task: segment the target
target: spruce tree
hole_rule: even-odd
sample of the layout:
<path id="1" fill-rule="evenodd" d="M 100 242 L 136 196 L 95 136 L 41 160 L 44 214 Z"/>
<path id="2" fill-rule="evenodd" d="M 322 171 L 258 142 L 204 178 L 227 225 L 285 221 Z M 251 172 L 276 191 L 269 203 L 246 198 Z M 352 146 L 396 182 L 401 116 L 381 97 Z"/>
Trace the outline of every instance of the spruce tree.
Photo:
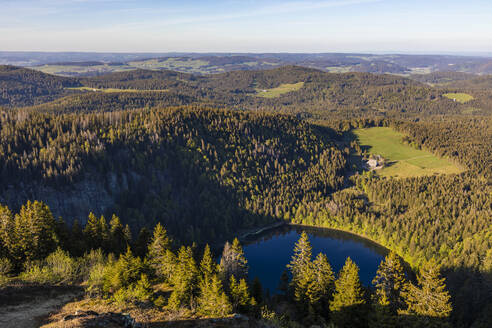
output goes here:
<path id="1" fill-rule="evenodd" d="M 424 320 L 429 319 L 426 324 L 429 326 L 434 325 L 431 323 L 440 323 L 445 324 L 452 310 L 452 306 L 450 302 L 450 296 L 446 288 L 445 279 L 440 277 L 439 267 L 433 259 L 424 264 L 417 277 L 418 285 L 411 283 L 407 284 L 407 291 L 403 294 L 407 307 L 406 311 L 401 312 L 405 314 L 418 316 Z M 432 320 L 432 318 L 439 318 L 443 320 Z"/>
<path id="2" fill-rule="evenodd" d="M 376 288 L 375 297 L 376 302 L 381 306 L 387 306 L 390 312 L 391 313 L 396 314 L 398 309 L 400 309 L 405 305 L 401 293 L 406 283 L 405 273 L 401 262 L 397 254 L 393 252 L 390 252 L 381 263 L 374 278 L 372 283 Z"/>
<path id="3" fill-rule="evenodd" d="M 124 228 L 118 216 L 113 214 L 111 219 L 109 225 L 111 252 L 117 254 L 121 254 L 125 249 L 127 245 L 125 238 L 124 232 Z"/>
<path id="4" fill-rule="evenodd" d="M 232 245 L 226 241 L 220 262 L 220 275 L 223 282 L 228 283 L 231 275 L 233 275 L 238 279 L 243 278 L 247 278 L 248 274 L 248 265 L 242 248 L 237 238 L 235 238 Z"/>
<path id="5" fill-rule="evenodd" d="M 0 205 L 0 243 L 2 248 L 0 256 L 11 257 L 13 256 L 13 252 L 16 246 L 16 240 L 14 219 L 12 213 L 8 207 Z"/>
<path id="6" fill-rule="evenodd" d="M 197 284 L 198 279 L 198 270 L 193 255 L 192 247 L 186 247 L 182 246 L 178 253 L 177 263 L 171 277 L 171 282 L 173 286 L 173 291 L 168 301 L 168 306 L 172 309 L 176 310 L 182 307 L 189 307 L 193 300 L 193 298 Z"/>
<path id="7" fill-rule="evenodd" d="M 335 291 L 331 302 L 329 308 L 332 313 L 332 317 L 336 324 L 341 327 L 365 327 L 365 322 L 361 306 L 365 303 L 363 290 L 359 278 L 359 269 L 355 263 L 348 257 L 335 282 Z"/>
<path id="8" fill-rule="evenodd" d="M 251 298 L 247 284 L 245 279 L 243 278 L 238 282 L 232 274 L 230 281 L 229 287 L 231 298 L 233 309 L 236 311 L 247 311 L 249 306 L 251 303 Z"/>
<path id="9" fill-rule="evenodd" d="M 329 302 L 334 290 L 335 275 L 327 258 L 325 254 L 319 253 L 313 262 L 313 266 L 315 274 L 314 281 L 314 288 L 310 288 L 317 293 L 310 297 L 310 302 L 319 312 L 323 312 L 322 309 L 329 307 Z"/>
<path id="10" fill-rule="evenodd" d="M 15 248 L 14 246 L 15 259 L 17 263 L 22 263 L 26 261 L 43 259 L 57 248 L 59 241 L 56 235 L 56 222 L 48 206 L 41 202 L 36 201 L 32 202 L 29 201 L 21 207 L 19 214 L 15 214 L 14 225 L 14 232 Z"/>
<path id="11" fill-rule="evenodd" d="M 294 250 L 294 254 L 292 257 L 291 262 L 286 266 L 291 270 L 292 279 L 290 285 L 294 299 L 303 310 L 307 310 L 308 306 L 317 294 L 316 287 L 313 283 L 315 280 L 315 274 L 312 261 L 311 262 L 312 254 L 312 248 L 307 235 L 304 231 L 295 245 Z"/>
<path id="12" fill-rule="evenodd" d="M 204 253 L 202 259 L 200 263 L 200 270 L 202 279 L 205 280 L 209 281 L 214 274 L 217 273 L 217 266 L 215 262 L 213 261 L 210 248 L 208 244 L 205 246 Z"/>
<path id="13" fill-rule="evenodd" d="M 200 292 L 198 300 L 198 312 L 202 315 L 206 316 L 221 317 L 225 316 L 231 313 L 232 309 L 232 306 L 227 296 L 222 287 L 222 283 L 217 274 L 213 274 L 210 281 L 202 281 L 200 284 Z"/>
<path id="14" fill-rule="evenodd" d="M 101 247 L 100 229 L 99 221 L 95 215 L 93 214 L 95 213 L 90 212 L 88 218 L 87 222 L 84 228 L 83 233 L 86 241 L 86 245 L 90 248 L 92 249 L 96 249 Z"/>
<path id="15" fill-rule="evenodd" d="M 294 254 L 292 257 L 291 262 L 286 266 L 291 270 L 292 278 L 291 285 L 295 285 L 298 278 L 300 278 L 300 275 L 304 267 L 308 266 L 311 261 L 312 255 L 312 248 L 307 234 L 304 230 L 299 239 L 296 243 L 294 249 Z"/>
<path id="16" fill-rule="evenodd" d="M 171 241 L 167 234 L 166 229 L 159 223 L 155 226 L 152 238 L 148 246 L 148 258 L 151 266 L 154 270 L 157 276 L 161 278 L 165 281 L 169 281 L 169 279 L 175 264 L 175 257 L 170 248 L 171 246 Z"/>
<path id="17" fill-rule="evenodd" d="M 98 223 L 99 227 L 98 227 L 100 243 L 100 247 L 101 247 L 108 252 L 110 251 L 111 244 L 110 239 L 110 233 L 108 225 L 106 220 L 104 216 L 102 214 L 101 216 Z"/>
<path id="18" fill-rule="evenodd" d="M 132 241 L 132 235 L 131 230 L 128 224 L 126 224 L 124 228 L 124 237 L 126 245 L 131 245 Z"/>

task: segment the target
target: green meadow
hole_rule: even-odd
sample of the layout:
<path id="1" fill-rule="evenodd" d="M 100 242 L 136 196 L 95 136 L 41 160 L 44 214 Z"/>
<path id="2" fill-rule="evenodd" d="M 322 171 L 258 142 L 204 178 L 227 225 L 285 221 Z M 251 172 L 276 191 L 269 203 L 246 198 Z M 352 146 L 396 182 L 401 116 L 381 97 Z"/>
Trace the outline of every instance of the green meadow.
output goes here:
<path id="1" fill-rule="evenodd" d="M 368 147 L 369 154 L 382 155 L 386 160 L 387 166 L 375 172 L 381 176 L 404 177 L 423 176 L 427 175 L 440 174 L 460 173 L 464 169 L 445 158 L 440 158 L 433 154 L 425 150 L 420 150 L 408 145 L 402 143 L 402 138 L 404 135 L 390 128 L 384 127 L 373 127 L 375 128 L 357 129 L 353 131 L 362 147 Z"/>
<path id="2" fill-rule="evenodd" d="M 257 96 L 267 98 L 274 98 L 278 97 L 283 94 L 294 91 L 296 91 L 302 88 L 304 84 L 304 82 L 297 82 L 299 83 L 289 84 L 282 84 L 279 86 L 275 88 L 269 89 L 257 89 Z"/>
<path id="3" fill-rule="evenodd" d="M 451 99 L 456 99 L 456 101 L 461 103 L 465 103 L 469 101 L 474 99 L 475 98 L 471 95 L 464 93 L 447 93 L 442 95 L 445 97 Z"/>

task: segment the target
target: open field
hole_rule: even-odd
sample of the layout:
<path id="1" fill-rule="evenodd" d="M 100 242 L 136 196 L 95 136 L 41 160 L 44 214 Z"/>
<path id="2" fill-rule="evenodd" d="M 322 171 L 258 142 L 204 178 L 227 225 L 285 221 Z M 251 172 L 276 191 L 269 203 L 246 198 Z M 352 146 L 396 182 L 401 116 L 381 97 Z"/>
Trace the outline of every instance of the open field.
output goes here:
<path id="1" fill-rule="evenodd" d="M 79 65 L 75 63 L 72 65 L 63 65 L 49 64 L 32 68 L 41 71 L 45 73 L 58 75 L 63 76 L 73 76 L 91 74 L 95 74 L 95 75 L 115 72 L 126 71 L 136 69 L 132 67 L 127 65 L 114 65 L 104 64 L 91 66 Z"/>
<path id="2" fill-rule="evenodd" d="M 166 92 L 169 90 L 165 89 L 160 90 L 144 89 L 127 89 L 109 88 L 101 89 L 97 88 L 85 87 L 75 87 L 71 88 L 67 88 L 65 89 L 72 90 L 86 91 L 97 92 L 111 93 L 118 92 Z"/>
<path id="3" fill-rule="evenodd" d="M 440 158 L 427 151 L 416 149 L 408 145 L 402 144 L 402 138 L 404 135 L 390 128 L 384 127 L 374 127 L 376 128 L 359 129 L 353 130 L 362 148 L 367 147 L 370 154 L 377 154 L 383 156 L 389 164 L 385 167 L 375 172 L 382 176 L 406 177 L 432 175 L 437 174 L 461 173 L 464 169 L 444 158 Z"/>
<path id="4" fill-rule="evenodd" d="M 304 84 L 304 82 L 297 82 L 299 83 L 289 84 L 282 84 L 278 87 L 270 89 L 257 89 L 257 96 L 267 98 L 274 98 L 278 97 L 283 94 L 294 91 L 296 91 L 302 88 Z"/>
<path id="5" fill-rule="evenodd" d="M 469 101 L 474 99 L 475 98 L 471 95 L 464 93 L 447 93 L 442 95 L 445 97 L 453 100 L 454 98 L 457 102 L 464 103 L 465 103 Z"/>

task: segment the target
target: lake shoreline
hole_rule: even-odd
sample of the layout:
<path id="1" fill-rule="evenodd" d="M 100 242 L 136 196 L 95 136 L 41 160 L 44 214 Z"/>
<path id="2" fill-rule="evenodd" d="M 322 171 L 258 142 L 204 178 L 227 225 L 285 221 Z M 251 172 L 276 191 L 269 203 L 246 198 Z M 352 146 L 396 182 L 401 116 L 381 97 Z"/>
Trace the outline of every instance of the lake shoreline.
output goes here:
<path id="1" fill-rule="evenodd" d="M 392 250 L 381 244 L 375 240 L 372 239 L 364 235 L 354 232 L 351 231 L 338 228 L 334 228 L 322 226 L 310 225 L 294 223 L 287 223 L 287 225 L 295 227 L 302 227 L 314 229 L 325 229 L 340 232 L 349 234 L 358 237 L 374 244 L 383 249 L 387 250 L 387 253 L 391 252 Z"/>

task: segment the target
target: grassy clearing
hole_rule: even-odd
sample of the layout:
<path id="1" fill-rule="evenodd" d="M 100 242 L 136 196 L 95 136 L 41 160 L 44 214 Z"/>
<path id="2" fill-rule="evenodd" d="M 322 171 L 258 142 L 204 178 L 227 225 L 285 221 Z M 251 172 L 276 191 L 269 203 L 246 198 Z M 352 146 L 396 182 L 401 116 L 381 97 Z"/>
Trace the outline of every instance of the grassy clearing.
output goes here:
<path id="1" fill-rule="evenodd" d="M 282 84 L 278 87 L 270 89 L 257 89 L 257 96 L 267 98 L 274 98 L 278 97 L 283 94 L 294 91 L 296 91 L 303 87 L 304 83 L 305 82 L 297 82 L 299 83 L 289 84 Z"/>
<path id="2" fill-rule="evenodd" d="M 464 93 L 445 93 L 447 94 L 443 94 L 443 96 L 449 99 L 454 100 L 460 103 L 465 103 L 469 101 L 474 99 L 475 98 L 471 95 Z"/>
<path id="3" fill-rule="evenodd" d="M 384 127 L 376 127 L 365 129 L 356 129 L 354 132 L 358 139 L 361 146 L 369 147 L 368 151 L 372 154 L 378 154 L 384 157 L 389 163 L 385 168 L 375 171 L 380 175 L 384 176 L 403 177 L 421 176 L 437 174 L 461 173 L 463 169 L 447 159 L 438 157 L 427 151 L 416 149 L 408 145 L 402 144 L 402 138 L 404 135 L 390 128 Z"/>
<path id="4" fill-rule="evenodd" d="M 481 111 L 481 109 L 480 108 L 472 107 L 467 107 L 466 109 L 462 110 L 462 113 L 465 114 L 473 114 L 473 113 Z"/>
<path id="5" fill-rule="evenodd" d="M 64 76 L 73 76 L 73 74 L 104 73 L 109 73 L 114 72 L 125 71 L 135 69 L 126 65 L 116 66 L 112 66 L 104 64 L 100 65 L 91 66 L 65 65 L 54 65 L 48 64 L 43 66 L 33 67 L 32 68 L 43 72 L 49 74 Z"/>
<path id="6" fill-rule="evenodd" d="M 109 93 L 122 92 L 166 92 L 169 90 L 165 89 L 158 90 L 144 89 L 127 89 L 109 88 L 101 89 L 97 88 L 85 87 L 75 87 L 71 88 L 67 88 L 65 89 L 72 90 L 84 91 L 99 92 Z"/>
<path id="7" fill-rule="evenodd" d="M 205 68 L 209 65 L 208 61 L 198 59 L 168 58 L 166 60 L 158 59 L 151 59 L 143 61 L 139 61 L 129 62 L 128 64 L 134 67 L 144 69 L 157 70 L 164 69 L 177 70 L 184 69 L 188 70 L 192 72 L 205 72 Z"/>

